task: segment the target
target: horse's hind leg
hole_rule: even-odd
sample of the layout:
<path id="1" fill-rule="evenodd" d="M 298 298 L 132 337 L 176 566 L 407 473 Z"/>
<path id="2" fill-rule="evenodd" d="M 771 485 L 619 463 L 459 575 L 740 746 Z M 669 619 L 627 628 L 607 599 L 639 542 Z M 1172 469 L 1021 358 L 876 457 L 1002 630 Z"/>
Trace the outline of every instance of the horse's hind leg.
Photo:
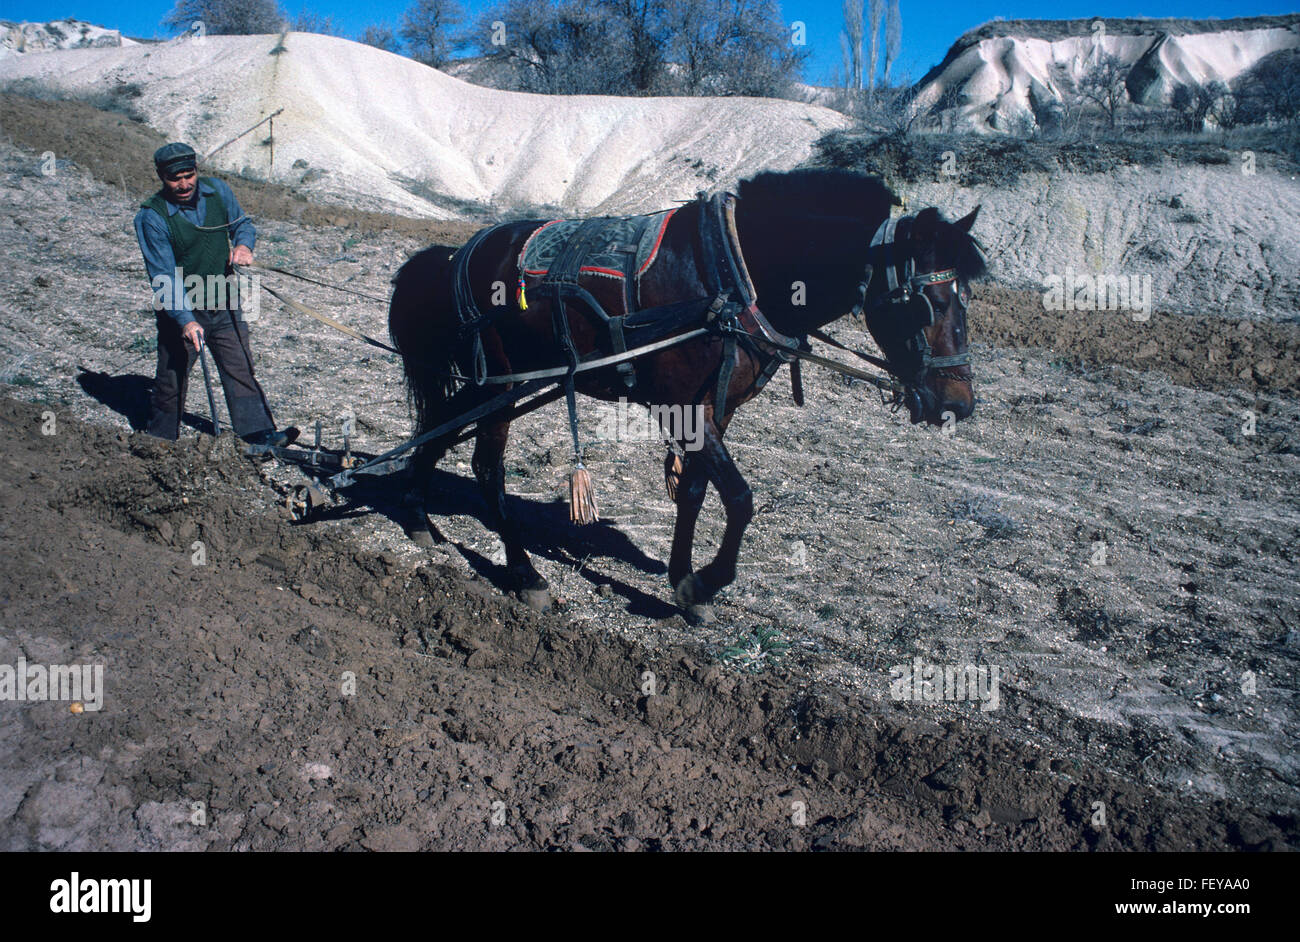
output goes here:
<path id="1" fill-rule="evenodd" d="M 717 489 L 726 513 L 726 526 L 721 544 L 714 559 L 696 572 L 687 574 L 675 586 L 674 601 L 681 608 L 688 611 L 711 600 L 717 592 L 735 579 L 740 546 L 746 528 L 753 516 L 753 501 L 752 492 L 725 447 L 717 427 L 710 421 L 704 424 L 703 448 L 691 456 L 690 464 L 700 464 L 704 469 L 708 480 Z M 679 548 L 676 533 L 673 551 L 676 558 Z M 679 502 L 679 523 L 683 507 Z M 693 532 L 694 517 L 689 523 Z M 701 485 L 699 499 L 704 498 Z M 698 516 L 698 504 L 693 513 Z M 689 559 L 689 544 L 685 551 Z"/>
<path id="2" fill-rule="evenodd" d="M 472 460 L 472 466 L 488 508 L 489 523 L 498 533 L 505 547 L 507 567 L 512 587 L 523 601 L 534 609 L 547 610 L 551 601 L 547 582 L 534 568 L 528 555 L 524 549 L 518 524 L 507 512 L 505 496 L 505 473 L 503 457 L 508 437 L 509 422 L 502 422 L 480 427 Z"/>

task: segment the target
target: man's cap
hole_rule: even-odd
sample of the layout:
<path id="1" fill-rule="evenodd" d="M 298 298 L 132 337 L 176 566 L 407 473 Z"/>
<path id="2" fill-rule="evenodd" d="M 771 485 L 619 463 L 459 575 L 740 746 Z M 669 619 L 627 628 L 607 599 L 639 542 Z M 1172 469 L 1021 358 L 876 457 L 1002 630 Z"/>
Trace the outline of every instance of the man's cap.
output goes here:
<path id="1" fill-rule="evenodd" d="M 188 170 L 196 169 L 197 159 L 196 153 L 189 145 L 178 142 L 165 144 L 154 153 L 154 160 L 157 171 L 162 174 L 173 174 Z"/>

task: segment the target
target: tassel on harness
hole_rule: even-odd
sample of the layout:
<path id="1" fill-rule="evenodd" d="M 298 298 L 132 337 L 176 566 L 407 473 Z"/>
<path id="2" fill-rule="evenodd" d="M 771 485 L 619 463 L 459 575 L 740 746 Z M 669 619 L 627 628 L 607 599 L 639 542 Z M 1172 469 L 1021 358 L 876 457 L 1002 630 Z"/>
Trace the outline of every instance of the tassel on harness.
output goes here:
<path id="1" fill-rule="evenodd" d="M 578 429 L 574 375 L 572 369 L 565 382 L 571 432 L 573 440 L 575 468 L 569 477 L 570 499 L 570 519 L 573 524 L 584 526 L 599 521 L 592 478 L 582 461 Z"/>
<path id="2" fill-rule="evenodd" d="M 591 475 L 583 465 L 577 414 L 575 376 L 578 364 L 578 358 L 569 329 L 565 300 L 562 288 L 557 285 L 552 305 L 553 332 L 569 362 L 569 368 L 564 380 L 575 466 L 569 478 L 570 498 L 570 521 L 577 525 L 588 525 L 599 520 Z"/>
<path id="3" fill-rule="evenodd" d="M 577 525 L 586 525 L 599 521 L 598 510 L 595 500 L 593 483 L 590 474 L 580 460 L 569 479 L 570 495 L 570 521 Z"/>

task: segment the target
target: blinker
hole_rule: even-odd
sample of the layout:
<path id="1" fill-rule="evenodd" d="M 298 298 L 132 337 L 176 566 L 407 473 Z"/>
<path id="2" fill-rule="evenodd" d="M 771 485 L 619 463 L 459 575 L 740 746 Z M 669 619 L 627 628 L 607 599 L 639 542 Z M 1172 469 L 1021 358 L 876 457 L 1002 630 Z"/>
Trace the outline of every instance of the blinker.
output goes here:
<path id="1" fill-rule="evenodd" d="M 914 217 L 906 217 L 886 219 L 875 232 L 869 249 L 864 281 L 859 286 L 861 303 L 854 306 L 854 315 L 862 311 L 874 312 L 887 307 L 897 312 L 885 329 L 896 336 L 902 347 L 916 363 L 916 370 L 897 362 L 887 367 L 899 378 L 915 373 L 908 385 L 920 384 L 929 370 L 969 364 L 969 353 L 935 357 L 923 330 L 937 323 L 938 317 L 924 289 L 931 285 L 955 281 L 959 293 L 965 290 L 955 269 L 916 274 L 914 257 L 897 251 L 898 230 L 909 231 Z M 869 305 L 866 298 L 877 266 L 884 271 L 886 290 Z M 886 361 L 894 359 L 886 349 Z M 911 339 L 904 339 L 909 332 Z"/>
<path id="2" fill-rule="evenodd" d="M 918 330 L 936 324 L 936 316 L 931 301 L 923 290 L 917 290 L 907 305 L 907 319 Z"/>

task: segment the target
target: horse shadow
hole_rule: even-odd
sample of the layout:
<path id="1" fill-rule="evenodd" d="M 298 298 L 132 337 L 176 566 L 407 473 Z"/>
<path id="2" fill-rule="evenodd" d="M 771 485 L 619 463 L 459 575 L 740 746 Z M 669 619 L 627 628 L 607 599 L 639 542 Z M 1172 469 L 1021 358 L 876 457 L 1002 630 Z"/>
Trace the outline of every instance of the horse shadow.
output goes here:
<path id="1" fill-rule="evenodd" d="M 145 431 L 148 424 L 153 378 L 138 374 L 112 375 L 78 366 L 77 382 L 85 393 L 125 418 L 133 431 Z M 210 417 L 203 417 L 185 410 L 181 417 L 181 422 L 203 433 L 213 434 L 214 427 Z"/>
<path id="2" fill-rule="evenodd" d="M 531 554 L 571 568 L 595 587 L 606 585 L 629 602 L 628 613 L 651 618 L 667 618 L 677 611 L 672 605 L 589 565 L 593 559 L 616 559 L 651 575 L 667 574 L 665 563 L 646 554 L 618 529 L 603 521 L 580 528 L 569 521 L 567 505 L 561 501 L 542 501 L 507 495 L 510 511 L 524 535 L 524 548 Z M 450 540 L 438 531 L 436 518 L 469 512 L 490 531 L 486 508 L 477 481 L 436 468 L 431 481 L 425 508 L 436 541 L 454 546 L 471 568 L 505 594 L 512 590 L 506 568 L 467 545 Z M 363 478 L 338 492 L 345 502 L 318 512 L 311 521 L 356 519 L 377 513 L 404 527 L 410 512 L 401 499 L 410 489 L 409 475 L 399 472 L 379 479 Z M 147 426 L 153 378 L 137 374 L 112 375 L 80 367 L 77 382 L 87 394 L 127 419 L 133 431 L 144 431 Z M 210 419 L 185 411 L 181 422 L 209 435 L 214 430 Z"/>
<path id="3" fill-rule="evenodd" d="M 628 602 L 627 612 L 640 617 L 665 618 L 678 612 L 673 605 L 590 565 L 594 559 L 618 560 L 650 575 L 667 575 L 665 562 L 648 555 L 625 534 L 606 521 L 580 527 L 569 521 L 567 504 L 560 500 L 546 501 L 508 495 L 509 512 L 520 527 L 527 553 L 570 568 L 596 588 L 605 585 Z M 473 549 L 442 534 L 437 524 L 440 517 L 469 513 L 491 532 L 487 508 L 476 480 L 436 468 L 431 478 L 424 507 L 436 543 L 453 546 L 474 572 L 505 594 L 513 590 L 506 567 Z M 312 520 L 354 520 L 376 512 L 403 527 L 409 520 L 410 508 L 402 503 L 402 496 L 409 491 L 409 477 L 400 472 L 375 480 L 362 479 L 338 492 L 344 503 L 325 509 Z"/>

